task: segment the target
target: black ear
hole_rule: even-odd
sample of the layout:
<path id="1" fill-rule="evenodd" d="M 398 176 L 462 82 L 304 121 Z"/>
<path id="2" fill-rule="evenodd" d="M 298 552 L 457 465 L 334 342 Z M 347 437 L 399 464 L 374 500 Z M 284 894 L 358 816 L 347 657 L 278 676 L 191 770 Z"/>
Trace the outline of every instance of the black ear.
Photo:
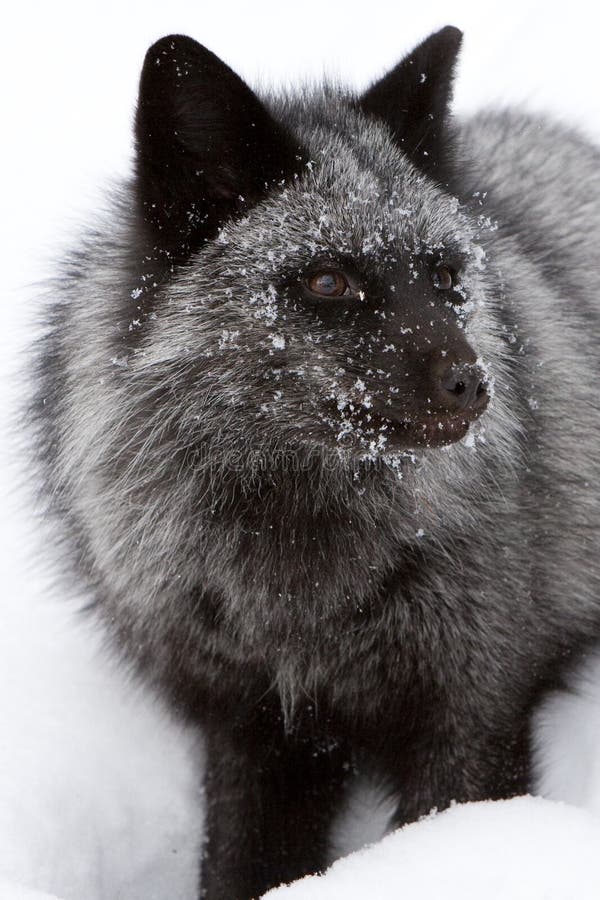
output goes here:
<path id="1" fill-rule="evenodd" d="M 448 109 L 452 93 L 453 72 L 462 40 L 462 33 L 456 28 L 448 26 L 430 36 L 383 78 L 374 84 L 359 100 L 359 106 L 363 111 L 376 117 L 388 124 L 401 148 L 417 166 L 438 180 L 444 181 L 451 157 L 451 136 L 447 127 Z"/>
<path id="2" fill-rule="evenodd" d="M 252 90 L 224 63 L 209 51 L 188 37 L 173 35 L 160 40 L 147 51 L 142 72 L 135 126 L 137 151 L 136 168 L 136 187 L 144 218 L 156 232 L 153 238 L 161 249 L 174 254 L 185 254 L 213 235 L 226 219 L 247 209 L 273 185 L 293 176 L 303 166 L 304 154 L 284 128 L 278 124 Z"/>

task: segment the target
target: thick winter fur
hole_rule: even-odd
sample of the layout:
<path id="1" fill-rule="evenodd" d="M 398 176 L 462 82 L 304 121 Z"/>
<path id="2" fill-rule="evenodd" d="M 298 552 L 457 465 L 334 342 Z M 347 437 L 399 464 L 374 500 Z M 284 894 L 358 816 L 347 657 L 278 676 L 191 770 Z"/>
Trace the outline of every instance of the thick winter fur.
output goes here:
<path id="1" fill-rule="evenodd" d="M 361 98 L 328 86 L 259 100 L 221 61 L 186 37 L 166 38 L 150 49 L 144 67 L 136 129 L 138 156 L 135 177 L 63 270 L 42 348 L 37 413 L 40 455 L 53 505 L 63 519 L 74 565 L 95 593 L 94 612 L 123 651 L 184 715 L 204 727 L 208 747 L 207 836 L 202 868 L 202 895 L 210 900 L 244 900 L 327 864 L 331 824 L 344 811 L 353 779 L 375 783 L 394 808 L 390 828 L 455 801 L 506 797 L 529 790 L 529 716 L 538 699 L 600 634 L 598 357 L 600 208 L 599 153 L 576 134 L 554 124 L 515 113 L 485 114 L 464 122 L 449 122 L 447 107 L 460 34 L 450 27 L 433 36 Z M 356 288 L 351 298 L 315 296 L 308 279 L 322 271 L 344 272 Z M 449 292 L 435 281 L 441 264 L 457 275 Z M 476 399 L 457 407 L 465 371 Z"/>

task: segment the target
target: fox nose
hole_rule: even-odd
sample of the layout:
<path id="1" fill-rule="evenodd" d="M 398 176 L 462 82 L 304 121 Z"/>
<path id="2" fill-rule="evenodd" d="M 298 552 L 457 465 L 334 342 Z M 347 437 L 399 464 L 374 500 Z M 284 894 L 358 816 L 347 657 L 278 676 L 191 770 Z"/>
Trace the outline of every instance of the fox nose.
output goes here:
<path id="1" fill-rule="evenodd" d="M 439 381 L 442 404 L 451 412 L 458 412 L 472 408 L 479 408 L 485 404 L 489 398 L 486 379 L 483 371 L 479 366 L 463 363 L 453 363 L 442 374 Z"/>

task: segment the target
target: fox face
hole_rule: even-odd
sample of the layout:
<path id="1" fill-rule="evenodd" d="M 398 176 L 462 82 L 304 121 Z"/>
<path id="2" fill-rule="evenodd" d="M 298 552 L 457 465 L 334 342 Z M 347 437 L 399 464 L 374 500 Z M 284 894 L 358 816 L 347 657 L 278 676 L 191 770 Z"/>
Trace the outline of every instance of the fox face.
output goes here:
<path id="1" fill-rule="evenodd" d="M 187 397 L 183 417 L 185 429 L 202 441 L 204 403 L 220 409 L 224 442 L 249 424 L 258 441 L 372 458 L 450 444 L 462 438 L 487 406 L 491 387 L 484 347 L 479 346 L 475 321 L 486 317 L 485 230 L 491 224 L 472 216 L 431 176 L 443 170 L 442 123 L 448 87 L 445 67 L 427 85 L 427 72 L 419 71 L 413 104 L 416 147 L 411 157 L 380 114 L 381 92 L 390 90 L 386 78 L 360 98 L 311 96 L 309 103 L 287 98 L 273 99 L 269 111 L 226 66 L 189 39 L 169 38 L 150 51 L 144 73 L 138 117 L 138 191 L 156 262 L 184 258 L 152 298 L 153 315 L 146 325 L 136 364 L 143 369 L 168 366 Z M 223 102 L 216 125 L 206 110 L 208 86 L 227 84 L 231 123 L 223 120 Z M 405 85 L 407 68 L 432 69 L 418 54 L 409 66 L 405 60 L 397 77 Z M 163 92 L 160 113 L 156 106 L 158 71 Z M 161 142 L 155 147 L 154 120 L 160 120 Z M 173 160 L 164 169 L 166 145 Z M 489 343 L 489 329 L 484 321 L 481 333 Z M 240 145 L 251 153 L 242 161 Z M 433 122 L 439 135 L 429 134 Z"/>

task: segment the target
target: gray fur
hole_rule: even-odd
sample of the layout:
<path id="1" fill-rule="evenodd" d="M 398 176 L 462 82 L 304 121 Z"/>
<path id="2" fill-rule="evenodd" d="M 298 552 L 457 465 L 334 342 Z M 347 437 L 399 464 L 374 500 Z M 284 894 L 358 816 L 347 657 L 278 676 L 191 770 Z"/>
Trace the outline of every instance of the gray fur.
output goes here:
<path id="1" fill-rule="evenodd" d="M 42 351 L 39 430 L 49 491 L 64 520 L 76 567 L 96 593 L 95 613 L 114 640 L 153 682 L 200 722 L 204 714 L 189 702 L 190 691 L 219 703 L 256 704 L 255 683 L 278 699 L 288 735 L 301 733 L 303 717 L 326 713 L 327 733 L 357 741 L 357 759 L 370 759 L 404 804 L 396 824 L 451 801 L 511 794 L 530 785 L 512 756 L 514 746 L 526 741 L 530 709 L 570 661 L 598 637 L 600 624 L 598 329 L 600 210 L 599 153 L 578 135 L 556 124 L 515 112 L 487 113 L 457 124 L 461 176 L 449 191 L 418 170 L 393 141 L 386 125 L 359 112 L 344 93 L 330 87 L 266 99 L 269 110 L 299 137 L 311 160 L 299 177 L 252 206 L 153 288 L 147 270 L 132 277 L 138 231 L 127 185 L 60 279 Z M 455 316 L 488 376 L 492 395 L 489 407 L 464 439 L 448 446 L 394 451 L 384 430 L 356 428 L 348 411 L 404 388 L 382 366 L 373 374 L 351 328 L 308 330 L 303 312 L 283 303 L 275 288 L 281 271 L 304 270 L 316 256 L 342 253 L 367 272 L 378 272 L 387 259 L 456 246 L 467 260 L 461 281 L 466 300 Z M 416 718 L 420 702 L 431 711 L 430 729 L 413 739 L 420 772 L 410 797 L 400 790 L 393 763 L 404 739 L 398 723 Z M 381 330 L 368 336 L 379 360 L 390 341 L 389 321 L 380 316 Z M 136 300 L 152 289 L 150 313 L 141 315 Z M 425 313 L 421 335 L 405 341 L 429 341 Z M 401 334 L 402 305 L 399 298 L 394 329 Z"/>

